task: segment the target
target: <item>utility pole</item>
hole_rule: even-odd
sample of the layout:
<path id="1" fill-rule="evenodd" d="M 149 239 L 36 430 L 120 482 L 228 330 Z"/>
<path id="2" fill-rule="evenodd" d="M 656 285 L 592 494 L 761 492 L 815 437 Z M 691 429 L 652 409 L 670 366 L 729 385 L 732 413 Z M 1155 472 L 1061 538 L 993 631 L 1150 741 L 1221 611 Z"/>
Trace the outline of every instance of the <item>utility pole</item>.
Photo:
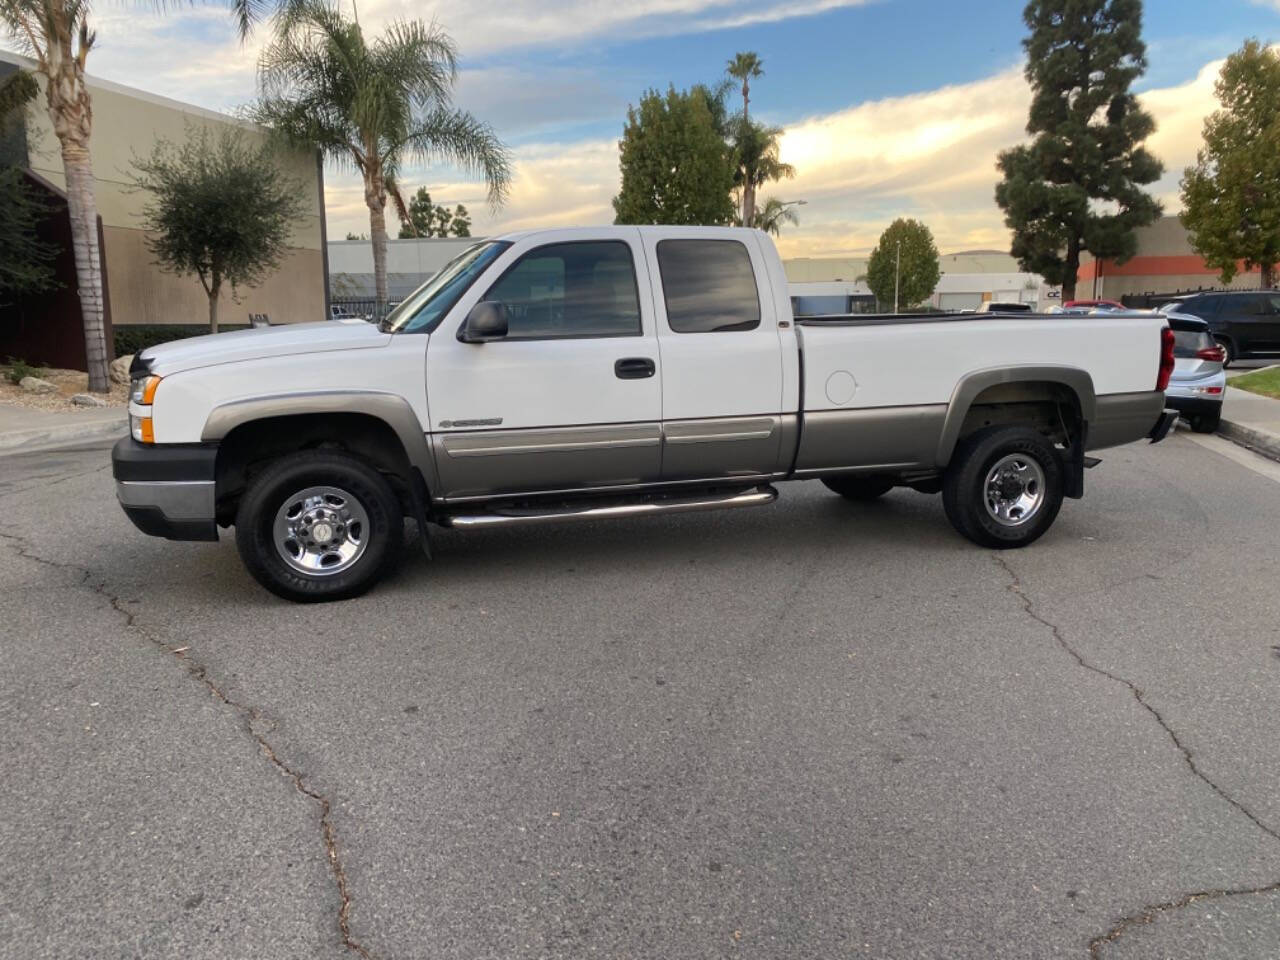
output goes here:
<path id="1" fill-rule="evenodd" d="M 895 241 L 895 281 L 894 304 L 894 313 L 897 314 L 899 310 L 899 288 L 900 266 L 900 253 L 901 241 Z"/>

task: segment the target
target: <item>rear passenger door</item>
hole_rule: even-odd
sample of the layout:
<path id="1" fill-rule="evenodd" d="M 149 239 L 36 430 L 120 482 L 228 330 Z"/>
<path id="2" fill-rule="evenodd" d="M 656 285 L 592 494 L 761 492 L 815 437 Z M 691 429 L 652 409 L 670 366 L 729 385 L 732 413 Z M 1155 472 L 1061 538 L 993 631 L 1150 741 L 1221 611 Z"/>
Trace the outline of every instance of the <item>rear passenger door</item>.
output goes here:
<path id="1" fill-rule="evenodd" d="M 623 486 L 656 482 L 660 476 L 661 371 L 649 283 L 639 231 L 592 236 L 591 231 L 541 244 L 535 235 L 519 242 L 479 280 L 432 335 L 427 352 L 427 388 L 441 496 L 453 500 L 604 486 Z M 456 335 L 472 305 L 493 300 L 505 305 L 510 326 L 506 338 L 483 343 L 461 343 Z"/>
<path id="2" fill-rule="evenodd" d="M 753 233 L 706 227 L 680 231 L 644 230 L 646 254 L 651 270 L 662 371 L 663 481 L 742 478 L 773 474 L 779 469 L 785 423 L 795 424 L 782 416 L 783 382 L 782 352 L 774 298 L 761 292 L 771 290 L 768 269 Z"/>

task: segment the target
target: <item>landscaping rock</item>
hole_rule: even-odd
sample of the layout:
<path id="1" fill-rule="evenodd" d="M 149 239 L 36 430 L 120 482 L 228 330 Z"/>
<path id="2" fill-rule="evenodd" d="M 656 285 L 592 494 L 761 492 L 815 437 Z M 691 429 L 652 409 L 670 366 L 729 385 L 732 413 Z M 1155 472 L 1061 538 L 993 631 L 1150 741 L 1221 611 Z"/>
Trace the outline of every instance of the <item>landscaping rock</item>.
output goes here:
<path id="1" fill-rule="evenodd" d="M 77 406 L 88 407 L 103 407 L 107 406 L 106 402 L 102 398 L 89 394 L 82 393 L 70 396 L 70 403 Z"/>
<path id="2" fill-rule="evenodd" d="M 23 390 L 29 393 L 44 394 L 54 394 L 59 391 L 56 385 L 46 380 L 32 376 L 22 377 L 19 383 L 19 387 Z"/>
<path id="3" fill-rule="evenodd" d="M 130 383 L 129 368 L 133 359 L 133 355 L 124 355 L 113 360 L 109 366 L 109 377 L 112 382 L 126 385 Z"/>

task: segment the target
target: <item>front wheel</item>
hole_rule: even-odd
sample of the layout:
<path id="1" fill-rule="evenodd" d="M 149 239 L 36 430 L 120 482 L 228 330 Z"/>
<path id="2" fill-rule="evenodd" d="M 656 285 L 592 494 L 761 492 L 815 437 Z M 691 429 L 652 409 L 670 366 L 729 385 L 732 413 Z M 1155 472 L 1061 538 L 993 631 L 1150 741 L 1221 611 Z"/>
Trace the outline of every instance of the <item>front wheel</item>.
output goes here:
<path id="1" fill-rule="evenodd" d="M 1004 549 L 1026 546 L 1037 539 L 1053 524 L 1063 501 L 1064 478 L 1061 457 L 1049 441 L 1036 430 L 1025 427 L 998 426 L 979 431 L 960 443 L 943 479 L 943 504 L 948 518 L 958 532 L 980 546 Z"/>
<path id="2" fill-rule="evenodd" d="M 237 547 L 247 570 L 263 587 L 286 599 L 302 602 L 334 600 L 357 596 L 374 584 L 396 559 L 402 535 L 402 515 L 396 495 L 384 477 L 369 466 L 344 454 L 327 451 L 306 451 L 280 458 L 253 480 L 240 501 L 235 521 Z"/>

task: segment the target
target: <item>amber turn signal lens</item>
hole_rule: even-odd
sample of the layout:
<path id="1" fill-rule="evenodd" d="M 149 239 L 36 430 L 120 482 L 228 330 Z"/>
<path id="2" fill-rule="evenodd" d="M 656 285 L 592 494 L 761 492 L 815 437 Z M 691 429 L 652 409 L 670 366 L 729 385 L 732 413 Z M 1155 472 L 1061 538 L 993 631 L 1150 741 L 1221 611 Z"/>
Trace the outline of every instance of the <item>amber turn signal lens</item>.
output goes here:
<path id="1" fill-rule="evenodd" d="M 140 419 L 140 438 L 142 443 L 155 443 L 154 436 L 153 422 L 150 417 Z"/>
<path id="2" fill-rule="evenodd" d="M 141 402 L 144 406 L 153 404 L 155 393 L 162 378 L 158 376 L 148 376 L 143 385 Z"/>

